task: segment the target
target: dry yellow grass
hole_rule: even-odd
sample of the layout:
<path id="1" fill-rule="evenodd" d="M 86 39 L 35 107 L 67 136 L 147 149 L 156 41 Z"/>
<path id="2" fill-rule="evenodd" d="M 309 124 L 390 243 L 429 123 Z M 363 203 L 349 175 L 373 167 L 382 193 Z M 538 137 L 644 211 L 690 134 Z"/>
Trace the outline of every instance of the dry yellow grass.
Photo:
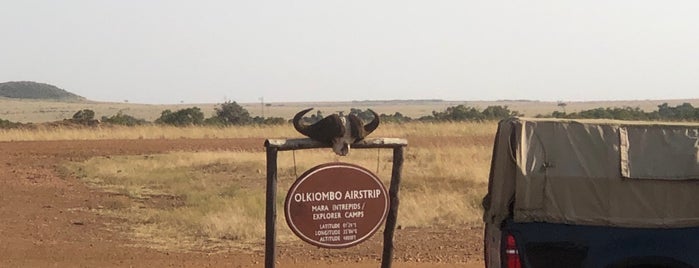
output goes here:
<path id="1" fill-rule="evenodd" d="M 36 129 L 0 129 L 0 141 L 28 141 L 51 140 L 92 140 L 115 139 L 164 139 L 197 138 L 295 138 L 301 137 L 290 124 L 269 126 L 265 125 L 235 126 L 221 128 L 200 126 L 186 127 L 179 127 L 152 125 L 128 127 L 122 126 L 116 126 L 85 128 L 58 127 L 54 128 L 43 127 Z M 413 122 L 405 124 L 382 124 L 371 136 L 376 137 L 398 137 L 402 138 L 419 137 L 470 136 L 474 135 L 479 136 L 494 131 L 492 123 L 431 123 Z"/>
<path id="2" fill-rule="evenodd" d="M 76 163 L 70 163 L 66 166 L 94 188 L 127 196 L 133 200 L 133 204 L 118 204 L 104 208 L 100 212 L 127 219 L 130 224 L 129 233 L 152 246 L 179 250 L 214 249 L 222 245 L 249 248 L 264 235 L 265 153 L 228 151 L 230 152 L 179 152 L 157 155 L 99 157 Z M 486 190 L 492 140 L 496 126 L 495 122 L 482 123 L 443 123 L 433 124 L 417 123 L 398 125 L 386 124 L 377 130 L 377 137 L 406 137 L 409 142 L 405 157 L 398 224 L 405 227 L 412 226 L 416 227 L 479 224 L 481 215 L 480 202 Z M 279 186 L 278 200 L 280 208 L 286 192 L 297 176 L 313 166 L 327 162 L 340 161 L 358 164 L 372 170 L 388 185 L 392 164 L 392 150 L 384 149 L 353 150 L 348 157 L 338 157 L 328 149 L 279 152 L 278 165 Z M 294 134 L 285 127 L 249 128 L 246 135 L 242 129 L 223 129 L 230 131 L 241 131 L 240 135 L 251 137 L 266 137 L 270 132 L 283 136 Z M 150 130 L 177 137 L 209 132 L 204 128 Z M 294 239 L 281 216 L 278 223 L 280 241 Z M 179 201 L 176 207 L 142 206 L 162 199 Z M 410 138 L 421 142 L 410 145 Z"/>
<path id="3" fill-rule="evenodd" d="M 179 127 L 152 125 L 129 127 L 117 126 L 86 128 L 72 128 L 66 127 L 48 128 L 44 127 L 36 129 L 0 129 L 0 141 L 27 141 L 50 140 L 91 140 L 114 139 L 168 139 L 191 138 L 238 138 L 261 137 L 280 137 L 280 135 L 298 136 L 289 125 L 275 126 L 248 126 L 226 127 L 227 128 L 198 126 L 192 127 Z"/>

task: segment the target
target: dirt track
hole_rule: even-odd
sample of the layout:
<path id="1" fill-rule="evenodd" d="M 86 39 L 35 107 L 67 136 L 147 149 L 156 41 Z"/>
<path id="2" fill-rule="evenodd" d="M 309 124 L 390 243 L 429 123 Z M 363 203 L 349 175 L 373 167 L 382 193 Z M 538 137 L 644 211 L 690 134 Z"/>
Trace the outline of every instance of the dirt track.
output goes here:
<path id="1" fill-rule="evenodd" d="M 227 252 L 166 252 L 140 247 L 135 247 L 128 237 L 110 227 L 118 224 L 120 220 L 96 214 L 88 211 L 110 201 L 113 196 L 89 189 L 77 179 L 60 177 L 58 168 L 62 161 L 74 161 L 96 156 L 127 154 L 145 154 L 172 151 L 225 150 L 236 149 L 262 151 L 263 139 L 181 139 L 177 140 L 121 140 L 87 141 L 9 142 L 0 142 L 0 267 L 263 267 L 264 253 L 259 249 L 245 251 L 232 249 Z M 416 229 L 404 228 L 396 231 L 393 267 L 482 267 L 481 227 L 465 227 Z M 373 238 L 358 246 L 341 250 L 324 250 L 299 242 L 278 243 L 278 267 L 379 267 L 382 233 L 377 233 Z M 265 241 L 259 241 L 260 249 Z M 422 141 L 410 140 L 414 144 Z"/>

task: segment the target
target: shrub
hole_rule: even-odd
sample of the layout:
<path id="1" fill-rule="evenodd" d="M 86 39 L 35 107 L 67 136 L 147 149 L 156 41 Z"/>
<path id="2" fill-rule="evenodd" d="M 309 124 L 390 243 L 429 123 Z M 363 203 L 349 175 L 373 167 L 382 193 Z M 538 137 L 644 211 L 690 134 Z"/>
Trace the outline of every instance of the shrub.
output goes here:
<path id="1" fill-rule="evenodd" d="M 108 123 L 116 125 L 121 125 L 130 126 L 143 125 L 149 123 L 144 119 L 138 119 L 132 116 L 124 114 L 121 111 L 117 113 L 117 114 L 110 117 L 103 116 L 102 118 L 102 122 L 104 123 Z"/>
<path id="2" fill-rule="evenodd" d="M 257 117 L 254 119 L 258 120 L 262 120 L 261 121 L 260 123 L 266 125 L 277 125 L 286 124 L 287 122 L 284 118 L 278 117 L 271 117 L 263 118 Z"/>
<path id="3" fill-rule="evenodd" d="M 405 116 L 399 112 L 396 112 L 392 115 L 381 114 L 380 117 L 381 122 L 401 123 L 409 122 L 413 120 L 409 117 Z"/>
<path id="4" fill-rule="evenodd" d="M 160 124 L 164 124 L 178 126 L 182 126 L 199 125 L 203 124 L 204 120 L 204 116 L 199 107 L 194 107 L 190 108 L 183 109 L 173 112 L 169 109 L 162 112 L 160 117 L 154 123 Z"/>
<path id="5" fill-rule="evenodd" d="M 4 129 L 17 128 L 21 126 L 22 125 L 21 123 L 13 122 L 12 122 L 8 120 L 0 119 L 0 129 Z"/>
<path id="6" fill-rule="evenodd" d="M 215 109 L 215 115 L 221 122 L 225 122 L 226 125 L 243 125 L 251 123 L 253 120 L 250 115 L 248 111 L 241 106 L 234 102 L 227 101 Z"/>
<path id="7" fill-rule="evenodd" d="M 84 109 L 77 112 L 72 116 L 72 120 L 79 123 L 89 122 L 90 120 L 94 120 L 95 112 L 92 110 L 88 109 Z"/>

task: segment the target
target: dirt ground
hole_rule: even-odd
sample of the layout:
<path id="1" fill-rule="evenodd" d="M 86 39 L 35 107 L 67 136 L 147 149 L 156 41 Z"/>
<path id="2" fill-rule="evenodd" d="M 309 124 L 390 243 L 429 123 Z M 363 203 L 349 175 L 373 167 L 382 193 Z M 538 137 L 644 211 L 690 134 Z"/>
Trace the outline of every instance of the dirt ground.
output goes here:
<path id="1" fill-rule="evenodd" d="M 263 152 L 263 139 L 180 139 L 176 140 L 123 140 L 75 141 L 0 142 L 0 267 L 264 267 L 264 240 L 247 250 L 233 248 L 223 252 L 170 252 L 135 246 L 128 236 L 110 227 L 120 224 L 120 219 L 99 215 L 89 211 L 109 202 L 113 196 L 89 188 L 75 178 L 60 176 L 60 166 L 63 161 L 77 161 L 96 156 L 161 153 L 171 151 L 229 150 L 238 149 Z M 482 267 L 482 226 L 462 226 L 449 228 L 399 228 L 395 234 L 394 267 Z M 277 243 L 277 267 L 380 267 L 383 234 L 379 232 L 366 242 L 348 249 L 336 250 L 319 249 L 299 241 Z"/>

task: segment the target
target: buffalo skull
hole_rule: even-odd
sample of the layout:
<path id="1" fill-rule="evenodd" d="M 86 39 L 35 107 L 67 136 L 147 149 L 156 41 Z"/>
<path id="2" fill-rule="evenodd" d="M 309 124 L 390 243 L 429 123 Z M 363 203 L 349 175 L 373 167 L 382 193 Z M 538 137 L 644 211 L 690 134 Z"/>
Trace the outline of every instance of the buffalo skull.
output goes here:
<path id="1" fill-rule="evenodd" d="M 311 125 L 307 125 L 302 122 L 303 116 L 314 108 L 308 108 L 297 113 L 293 119 L 293 124 L 296 130 L 302 134 L 314 140 L 326 143 L 331 144 L 334 152 L 341 156 L 349 155 L 350 145 L 363 139 L 377 128 L 379 124 L 379 116 L 372 109 L 367 110 L 373 114 L 374 118 L 370 123 L 365 125 L 360 118 L 353 114 L 346 116 L 342 116 L 335 114 L 330 115 Z"/>

